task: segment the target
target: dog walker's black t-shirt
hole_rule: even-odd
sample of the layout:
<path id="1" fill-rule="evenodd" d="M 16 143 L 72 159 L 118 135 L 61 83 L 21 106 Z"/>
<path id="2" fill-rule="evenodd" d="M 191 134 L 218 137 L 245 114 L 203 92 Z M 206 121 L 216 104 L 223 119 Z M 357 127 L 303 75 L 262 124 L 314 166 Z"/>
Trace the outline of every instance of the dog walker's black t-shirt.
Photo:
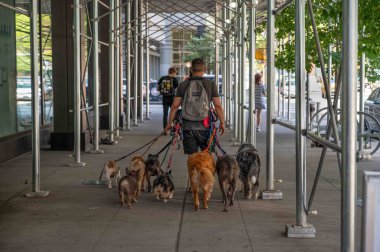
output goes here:
<path id="1" fill-rule="evenodd" d="M 208 95 L 210 101 L 212 101 L 213 96 L 214 97 L 219 97 L 219 95 L 217 87 L 214 82 L 214 81 L 201 77 L 191 77 L 194 78 L 202 78 L 202 83 Z M 183 119 L 182 129 L 185 130 L 209 130 L 204 126 L 202 121 L 191 121 Z M 184 100 L 185 93 L 189 84 L 189 80 L 185 80 L 180 83 L 177 89 L 175 97 L 180 97 Z"/>

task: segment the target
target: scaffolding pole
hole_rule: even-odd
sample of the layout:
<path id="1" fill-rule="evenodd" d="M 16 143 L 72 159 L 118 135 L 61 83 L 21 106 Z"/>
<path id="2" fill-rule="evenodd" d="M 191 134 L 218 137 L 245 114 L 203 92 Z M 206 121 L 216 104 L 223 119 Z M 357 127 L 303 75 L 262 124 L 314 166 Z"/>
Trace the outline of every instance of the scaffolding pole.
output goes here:
<path id="1" fill-rule="evenodd" d="M 134 100 L 133 98 L 134 104 L 133 112 L 134 118 L 134 126 L 139 126 L 138 121 L 138 81 L 139 73 L 138 69 L 139 65 L 138 66 L 139 56 L 139 45 L 138 28 L 139 30 L 138 21 L 139 12 L 138 10 L 139 0 L 134 0 L 134 39 L 135 37 L 134 44 Z"/>
<path id="2" fill-rule="evenodd" d="M 120 138 L 120 134 L 119 130 L 120 126 L 120 91 L 121 83 L 120 78 L 121 80 L 120 61 L 120 30 L 115 28 L 115 83 L 115 137 Z M 120 27 L 120 16 L 121 8 L 119 8 L 120 4 L 120 0 L 115 0 L 116 4 L 115 15 L 115 24 L 116 28 Z"/>
<path id="3" fill-rule="evenodd" d="M 231 102 L 231 93 L 232 95 L 231 89 L 232 85 L 231 70 L 232 65 L 231 52 L 231 34 L 228 30 L 228 32 L 226 35 L 226 84 L 227 88 L 226 93 L 226 111 L 227 109 L 226 116 L 226 126 L 231 129 L 231 113 L 232 115 L 231 107 L 232 109 Z M 226 12 L 226 20 L 230 20 L 229 21 L 228 25 L 231 25 L 230 12 L 229 8 Z M 229 4 L 230 0 L 227 0 L 227 6 L 229 6 Z M 227 30 L 230 27 L 226 27 Z"/>
<path id="4" fill-rule="evenodd" d="M 255 62 L 256 40 L 256 31 L 255 33 L 256 25 L 256 0 L 250 0 L 249 21 L 249 36 L 250 34 L 249 42 L 249 109 L 249 127 L 250 131 L 249 135 L 250 137 L 248 142 L 255 146 L 256 146 L 256 125 L 255 121 L 256 117 L 255 108 L 255 75 L 256 69 Z"/>
<path id="5" fill-rule="evenodd" d="M 246 46 L 246 38 L 245 38 L 247 30 L 247 26 L 246 22 L 247 18 L 247 13 L 246 2 L 242 1 L 241 27 L 240 25 L 241 30 L 240 35 L 241 35 L 240 66 L 240 79 L 241 84 L 240 88 L 241 96 L 241 102 L 240 100 L 241 106 L 241 115 L 240 130 L 241 132 L 240 137 L 240 142 L 242 143 L 246 142 L 246 130 L 247 124 L 245 106 L 245 96 L 246 98 L 245 89 L 245 75 L 246 51 L 247 53 Z"/>
<path id="6" fill-rule="evenodd" d="M 357 85 L 357 50 L 358 28 L 358 0 L 343 0 L 343 40 L 342 49 L 343 53 L 342 84 L 342 97 L 343 103 L 342 126 L 343 137 L 342 138 L 342 164 L 343 172 L 342 187 L 341 231 L 341 251 L 350 252 L 355 252 L 355 233 L 356 179 L 356 143 L 357 139 L 356 134 Z"/>
<path id="7" fill-rule="evenodd" d="M 115 15 L 114 11 L 111 11 L 109 15 L 109 84 L 108 82 L 109 88 L 109 124 L 108 139 L 110 143 L 114 143 L 114 137 L 115 115 L 115 109 L 114 105 L 115 101 L 115 76 L 114 72 L 115 68 L 114 62 L 115 56 L 115 49 L 114 32 L 113 32 L 115 24 L 114 25 L 115 19 Z M 113 10 L 115 2 L 112 0 L 110 2 L 110 9 Z"/>
<path id="8" fill-rule="evenodd" d="M 275 6 L 274 0 L 268 0 L 267 7 L 267 83 L 268 87 L 267 98 L 267 120 L 266 145 L 267 143 L 266 152 L 266 189 L 263 191 L 262 196 L 263 199 L 282 199 L 283 197 L 282 192 L 274 189 L 274 125 L 272 121 L 274 117 L 275 111 L 275 65 L 275 17 L 272 13 Z"/>
<path id="9" fill-rule="evenodd" d="M 140 91 L 139 97 L 140 117 L 140 122 L 143 123 L 144 121 L 144 97 L 143 93 L 144 83 L 143 78 L 144 80 L 144 44 L 142 39 L 140 38 L 142 37 L 143 25 L 142 19 L 143 17 L 143 7 L 142 0 L 138 0 L 138 16 L 140 20 L 138 23 L 138 28 L 136 31 L 139 35 L 139 37 L 141 41 L 139 44 L 138 51 L 139 49 L 138 58 L 138 69 L 139 77 L 137 78 L 140 83 L 139 82 L 140 86 L 139 92 Z M 145 91 L 148 92 L 148 90 Z"/>
<path id="10" fill-rule="evenodd" d="M 131 78 L 131 39 L 127 39 L 132 37 L 131 36 L 131 27 L 130 29 L 131 23 L 131 1 L 128 1 L 125 10 L 125 19 L 127 24 L 126 29 L 126 60 L 126 118 L 127 130 L 131 130 L 131 83 L 132 85 Z"/>
<path id="11" fill-rule="evenodd" d="M 31 5 L 30 17 L 31 21 L 30 37 L 31 43 L 31 63 L 32 99 L 32 166 L 32 174 L 33 184 L 31 192 L 26 193 L 26 197 L 32 198 L 39 197 L 46 197 L 49 195 L 49 191 L 41 191 L 40 176 L 40 130 L 39 97 L 38 68 L 38 37 L 37 33 L 38 25 L 37 18 L 38 20 L 38 0 L 32 0 Z M 78 160 L 77 156 L 74 160 L 80 162 L 80 155 Z M 80 77 L 78 76 L 79 83 L 80 83 Z M 80 117 L 80 113 L 78 110 L 79 115 Z"/>
<path id="12" fill-rule="evenodd" d="M 88 153 L 100 154 L 104 151 L 99 149 L 99 46 L 100 46 L 98 37 L 99 33 L 98 25 L 99 23 L 98 18 L 98 0 L 93 0 L 92 5 L 93 12 L 92 27 L 93 51 L 93 124 L 94 132 L 93 145 L 93 149 Z"/>
<path id="13" fill-rule="evenodd" d="M 234 119 L 233 128 L 234 132 L 233 136 L 234 140 L 238 141 L 238 116 L 239 112 L 238 101 L 238 86 L 239 82 L 238 77 L 238 35 L 237 31 L 235 31 L 234 38 L 234 86 L 234 103 L 233 114 L 234 116 L 233 121 Z M 235 21 L 235 27 L 237 27 L 237 18 Z"/>
<path id="14" fill-rule="evenodd" d="M 150 120 L 150 74 L 150 53 L 149 38 L 148 13 L 148 2 L 149 1 L 145 0 L 145 18 L 146 30 L 145 28 L 146 38 L 145 44 L 146 52 L 146 119 L 149 120 Z"/>

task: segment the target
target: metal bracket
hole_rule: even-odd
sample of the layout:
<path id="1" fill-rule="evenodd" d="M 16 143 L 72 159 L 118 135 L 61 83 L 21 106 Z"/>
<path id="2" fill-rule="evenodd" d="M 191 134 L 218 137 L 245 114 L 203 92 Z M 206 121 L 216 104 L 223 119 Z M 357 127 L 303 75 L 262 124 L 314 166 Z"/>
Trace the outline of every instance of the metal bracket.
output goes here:
<path id="1" fill-rule="evenodd" d="M 299 226 L 291 224 L 287 224 L 285 228 L 286 228 L 286 236 L 289 238 L 315 238 L 316 231 L 315 227 L 311 224 L 307 224 L 306 226 Z"/>

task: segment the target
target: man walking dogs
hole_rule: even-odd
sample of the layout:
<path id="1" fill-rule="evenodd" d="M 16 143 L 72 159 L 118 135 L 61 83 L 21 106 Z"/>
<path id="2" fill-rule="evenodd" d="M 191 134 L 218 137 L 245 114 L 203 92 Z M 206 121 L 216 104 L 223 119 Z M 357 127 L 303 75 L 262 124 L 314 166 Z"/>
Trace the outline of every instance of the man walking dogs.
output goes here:
<path id="1" fill-rule="evenodd" d="M 219 96 L 217 87 L 213 81 L 203 78 L 205 67 L 203 59 L 193 59 L 191 69 L 193 76 L 187 80 L 181 82 L 178 87 L 170 112 L 169 119 L 164 131 L 167 132 L 171 128 L 177 112 L 180 106 L 182 107 L 182 114 L 183 120 L 182 124 L 183 136 L 184 153 L 189 155 L 198 152 L 200 147 L 201 151 L 207 148 L 208 141 L 210 134 L 208 118 L 211 101 L 215 108 L 215 111 L 220 121 L 219 130 L 221 135 L 225 132 L 225 126 L 224 113 Z"/>

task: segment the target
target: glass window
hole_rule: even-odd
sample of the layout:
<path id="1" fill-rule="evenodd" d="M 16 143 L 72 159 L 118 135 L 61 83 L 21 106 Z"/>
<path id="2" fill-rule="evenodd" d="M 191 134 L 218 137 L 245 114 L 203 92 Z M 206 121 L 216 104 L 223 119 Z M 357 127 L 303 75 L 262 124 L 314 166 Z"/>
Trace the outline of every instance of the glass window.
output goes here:
<path id="1" fill-rule="evenodd" d="M 6 8 L 0 6 L 0 60 L 0 100 L 0 116 L 5 123 L 0 123 L 0 137 L 31 129 L 32 116 L 31 100 L 32 96 L 31 73 L 30 38 L 30 18 Z M 39 84 L 40 112 L 42 124 L 52 123 L 53 114 L 52 101 L 53 96 L 52 83 L 52 57 L 51 34 L 50 30 L 51 26 L 50 4 L 50 0 L 41 0 L 41 10 L 42 14 L 38 32 L 41 32 L 41 39 L 38 40 L 42 53 L 42 58 L 38 58 L 41 65 L 40 71 Z M 18 0 L 1 0 L 5 3 L 25 10 L 29 10 L 29 2 Z"/>

